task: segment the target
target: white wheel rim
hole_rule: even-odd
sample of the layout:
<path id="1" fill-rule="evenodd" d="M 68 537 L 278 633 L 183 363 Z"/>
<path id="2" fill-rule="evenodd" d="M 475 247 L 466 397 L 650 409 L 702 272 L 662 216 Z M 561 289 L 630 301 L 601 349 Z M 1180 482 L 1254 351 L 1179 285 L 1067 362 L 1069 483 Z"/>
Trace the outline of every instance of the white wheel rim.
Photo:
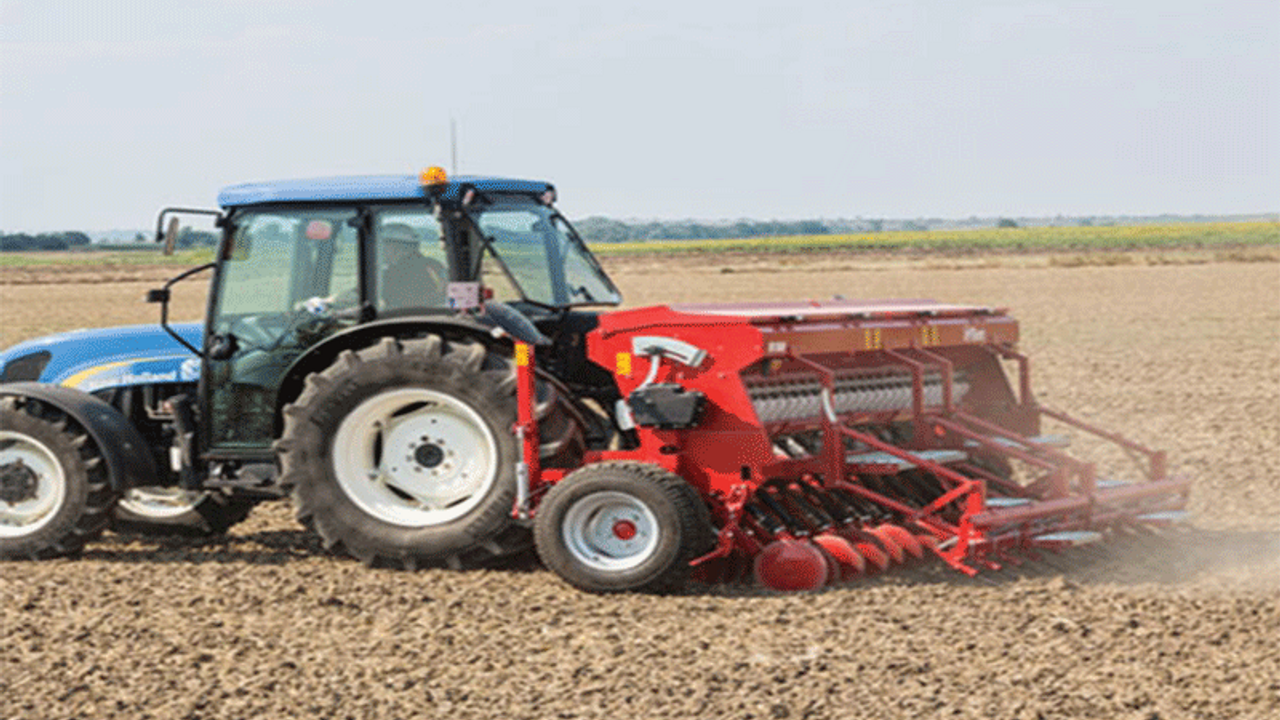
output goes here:
<path id="1" fill-rule="evenodd" d="M 386 391 L 363 402 L 341 422 L 332 444 L 332 462 L 338 484 L 350 500 L 362 510 L 380 520 L 399 526 L 421 528 L 449 522 L 465 515 L 480 503 L 496 482 L 498 466 L 498 443 L 484 419 L 470 406 L 450 395 L 418 387 Z"/>
<path id="2" fill-rule="evenodd" d="M 119 502 L 120 508 L 140 517 L 160 520 L 173 519 L 191 511 L 207 497 L 207 492 L 185 490 L 180 488 L 155 486 L 130 488 Z"/>
<path id="3" fill-rule="evenodd" d="M 0 537 L 22 537 L 35 532 L 52 521 L 65 501 L 67 492 L 65 473 L 53 451 L 42 443 L 24 434 L 11 431 L 0 431 L 0 471 L 25 475 L 27 480 L 34 478 L 34 487 L 27 492 L 18 493 L 23 497 L 0 500 Z"/>
<path id="4" fill-rule="evenodd" d="M 591 493 L 572 504 L 565 515 L 562 527 L 563 539 L 570 554 L 578 561 L 596 570 L 605 571 L 622 571 L 637 567 L 653 555 L 657 548 L 659 536 L 657 519 L 648 506 L 632 495 L 614 491 Z"/>

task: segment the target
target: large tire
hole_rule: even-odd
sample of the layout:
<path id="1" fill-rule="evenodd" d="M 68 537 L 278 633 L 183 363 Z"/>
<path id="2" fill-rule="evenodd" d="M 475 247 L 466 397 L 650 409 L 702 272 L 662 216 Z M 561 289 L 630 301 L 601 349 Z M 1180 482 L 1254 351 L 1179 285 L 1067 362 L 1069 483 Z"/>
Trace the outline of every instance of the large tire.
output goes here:
<path id="1" fill-rule="evenodd" d="M 110 485 L 101 455 L 86 431 L 56 407 L 38 400 L 18 397 L 0 398 L 0 557 L 37 559 L 77 554 L 85 542 L 99 535 L 106 526 L 110 510 L 118 497 Z"/>
<path id="2" fill-rule="evenodd" d="M 186 491 L 176 487 L 144 487 L 127 489 L 114 509 L 109 527 L 116 533 L 161 536 L 205 537 L 224 534 L 231 527 L 246 519 L 256 504 L 256 500 L 215 491 Z"/>
<path id="3" fill-rule="evenodd" d="M 415 340 L 382 339 L 376 346 L 342 353 L 330 368 L 308 376 L 303 392 L 285 411 L 285 425 L 278 448 L 284 486 L 291 487 L 298 519 L 318 532 L 326 548 L 351 554 L 368 564 L 414 567 L 425 565 L 473 566 L 529 548 L 529 531 L 512 520 L 520 451 L 511 429 L 516 419 L 516 376 L 509 360 L 478 343 L 448 342 L 434 335 Z M 559 410 L 560 403 L 541 389 L 540 427 L 544 429 L 543 456 L 550 462 L 566 462 L 580 442 L 580 429 Z"/>
<path id="4" fill-rule="evenodd" d="M 582 467 L 551 488 L 541 503 L 535 518 L 535 543 L 541 561 L 571 585 L 590 592 L 607 593 L 630 591 L 665 592 L 681 588 L 691 573 L 690 561 L 710 551 L 714 538 L 708 509 L 695 489 L 678 476 L 656 466 L 633 462 L 606 462 Z"/>

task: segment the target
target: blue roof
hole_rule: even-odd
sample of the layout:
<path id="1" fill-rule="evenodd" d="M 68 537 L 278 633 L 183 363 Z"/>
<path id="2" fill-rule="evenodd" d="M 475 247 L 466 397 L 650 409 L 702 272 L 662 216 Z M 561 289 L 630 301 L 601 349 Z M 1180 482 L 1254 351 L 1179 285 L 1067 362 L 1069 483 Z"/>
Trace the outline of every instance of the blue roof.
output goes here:
<path id="1" fill-rule="evenodd" d="M 228 186 L 220 192 L 217 203 L 224 208 L 276 202 L 385 201 L 421 199 L 427 195 L 417 175 L 382 175 L 378 176 L 351 176 L 259 182 Z M 539 194 L 554 187 L 548 182 L 477 176 L 461 176 L 451 178 L 443 194 L 445 198 L 456 200 L 465 184 L 483 192 L 509 192 Z"/>

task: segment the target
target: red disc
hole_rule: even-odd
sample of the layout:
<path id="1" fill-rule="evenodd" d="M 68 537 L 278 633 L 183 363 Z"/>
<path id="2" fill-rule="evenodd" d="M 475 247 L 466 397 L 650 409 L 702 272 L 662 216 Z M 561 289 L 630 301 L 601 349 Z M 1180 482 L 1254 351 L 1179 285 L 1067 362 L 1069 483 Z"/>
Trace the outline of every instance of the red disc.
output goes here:
<path id="1" fill-rule="evenodd" d="M 916 559 L 921 559 L 924 554 L 924 548 L 919 539 L 904 528 L 897 525 L 887 523 L 880 526 L 877 530 L 882 532 L 892 537 L 898 545 L 905 550 L 905 552 Z"/>
<path id="2" fill-rule="evenodd" d="M 772 589 L 783 591 L 812 590 L 820 588 L 827 582 L 829 572 L 827 561 L 820 550 L 812 544 L 788 539 L 782 539 L 769 543 L 756 557 L 753 564 L 754 574 L 758 582 Z"/>
<path id="3" fill-rule="evenodd" d="M 891 533 L 886 531 L 884 525 L 872 528 L 868 528 L 868 530 L 884 548 L 894 563 L 902 563 L 905 559 L 905 551 L 897 539 Z"/>
<path id="4" fill-rule="evenodd" d="M 866 569 L 867 574 L 878 571 L 884 571 L 890 566 L 891 560 L 887 553 L 877 545 L 869 541 L 854 542 L 854 547 L 865 559 L 867 564 Z"/>
<path id="5" fill-rule="evenodd" d="M 820 545 L 814 544 L 821 554 L 827 570 L 823 585 L 834 585 L 841 582 L 842 572 L 841 566 L 833 555 Z"/>
<path id="6" fill-rule="evenodd" d="M 840 568 L 840 579 L 846 581 L 850 580 L 862 574 L 865 570 L 866 562 L 849 541 L 832 533 L 823 533 L 813 537 L 814 543 L 826 550 L 836 561 Z"/>

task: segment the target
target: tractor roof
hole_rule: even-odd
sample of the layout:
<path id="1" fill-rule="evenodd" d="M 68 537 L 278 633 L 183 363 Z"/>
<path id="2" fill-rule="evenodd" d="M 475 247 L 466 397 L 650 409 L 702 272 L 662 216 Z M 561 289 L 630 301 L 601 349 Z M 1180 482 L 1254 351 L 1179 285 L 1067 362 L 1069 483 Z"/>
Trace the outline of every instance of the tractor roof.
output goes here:
<path id="1" fill-rule="evenodd" d="M 227 186 L 218 195 L 218 204 L 225 208 L 268 203 L 291 202 L 380 201 L 410 200 L 424 198 L 427 194 L 419 175 L 381 175 L 377 176 L 350 176 L 258 182 Z M 440 195 L 447 199 L 458 199 L 466 187 L 481 192 L 506 192 L 538 195 L 555 188 L 548 182 L 491 177 L 461 176 L 449 179 Z"/>

